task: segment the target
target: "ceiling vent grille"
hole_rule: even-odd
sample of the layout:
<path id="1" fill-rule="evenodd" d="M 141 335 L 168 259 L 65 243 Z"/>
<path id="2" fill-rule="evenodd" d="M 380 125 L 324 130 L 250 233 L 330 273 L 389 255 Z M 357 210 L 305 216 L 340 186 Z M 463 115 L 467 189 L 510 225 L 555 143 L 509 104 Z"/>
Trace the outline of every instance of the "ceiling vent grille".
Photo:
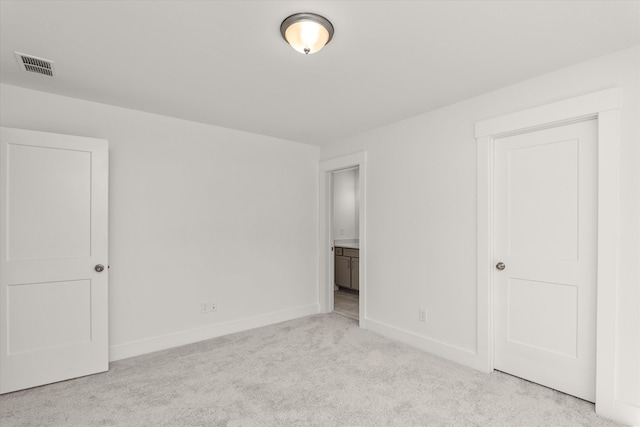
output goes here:
<path id="1" fill-rule="evenodd" d="M 26 71 L 48 76 L 53 77 L 54 65 L 53 61 L 25 54 L 19 52 L 15 52 L 16 58 L 22 69 Z"/>

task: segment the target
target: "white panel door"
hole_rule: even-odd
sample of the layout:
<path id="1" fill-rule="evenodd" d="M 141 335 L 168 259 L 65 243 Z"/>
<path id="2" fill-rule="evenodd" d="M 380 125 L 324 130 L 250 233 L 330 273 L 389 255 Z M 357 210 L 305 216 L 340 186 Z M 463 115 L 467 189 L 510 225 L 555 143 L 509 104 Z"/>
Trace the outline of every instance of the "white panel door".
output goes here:
<path id="1" fill-rule="evenodd" d="M 108 197 L 108 143 L 104 140 L 5 128 L 0 129 L 0 394 L 108 370 L 108 223 L 107 219 Z M 105 266 L 103 271 L 97 272 L 99 264 Z"/>
<path id="2" fill-rule="evenodd" d="M 495 234 L 494 249 L 496 267 L 494 278 L 495 305 L 494 320 L 495 342 L 494 365 L 497 369 L 593 402 L 595 398 L 597 201 L 597 132 L 595 119 L 548 129 L 497 139 L 495 146 Z M 497 269 L 500 262 L 505 264 L 503 270 Z"/>

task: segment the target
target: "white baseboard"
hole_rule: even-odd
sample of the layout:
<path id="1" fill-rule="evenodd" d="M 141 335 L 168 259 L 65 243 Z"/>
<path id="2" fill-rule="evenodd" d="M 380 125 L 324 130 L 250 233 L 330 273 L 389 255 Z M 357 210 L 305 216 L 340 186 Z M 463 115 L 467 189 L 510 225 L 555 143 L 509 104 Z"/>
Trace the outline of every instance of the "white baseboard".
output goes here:
<path id="1" fill-rule="evenodd" d="M 399 328 L 368 318 L 365 323 L 367 329 L 394 340 L 402 342 L 448 360 L 479 370 L 479 358 L 476 352 L 416 334 L 416 333 Z"/>
<path id="2" fill-rule="evenodd" d="M 109 360 L 114 361 L 188 344 L 230 334 L 273 324 L 297 318 L 319 313 L 319 304 L 304 306 L 237 320 L 164 335 L 127 343 L 111 346 L 109 352 Z"/>

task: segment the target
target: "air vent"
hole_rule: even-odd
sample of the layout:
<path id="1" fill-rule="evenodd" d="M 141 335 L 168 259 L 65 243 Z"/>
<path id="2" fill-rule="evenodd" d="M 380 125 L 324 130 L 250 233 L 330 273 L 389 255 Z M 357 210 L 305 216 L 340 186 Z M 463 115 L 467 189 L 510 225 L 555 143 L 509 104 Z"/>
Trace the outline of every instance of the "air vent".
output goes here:
<path id="1" fill-rule="evenodd" d="M 25 54 L 18 52 L 14 52 L 17 60 L 21 67 L 26 71 L 48 76 L 53 77 L 54 66 L 54 62 L 46 59 L 40 58 L 30 55 Z"/>

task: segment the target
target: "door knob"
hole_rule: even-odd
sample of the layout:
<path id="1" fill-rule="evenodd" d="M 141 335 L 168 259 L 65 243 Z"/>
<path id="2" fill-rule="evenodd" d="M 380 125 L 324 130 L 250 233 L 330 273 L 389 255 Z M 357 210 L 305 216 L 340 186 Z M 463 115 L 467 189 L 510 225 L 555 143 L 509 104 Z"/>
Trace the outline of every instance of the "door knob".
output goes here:
<path id="1" fill-rule="evenodd" d="M 95 267 L 95 271 L 100 272 L 102 272 L 104 269 L 104 265 L 101 264 L 97 264 Z"/>
<path id="2" fill-rule="evenodd" d="M 503 270 L 507 267 L 506 266 L 503 262 L 500 262 L 496 264 L 496 268 L 499 270 Z"/>

